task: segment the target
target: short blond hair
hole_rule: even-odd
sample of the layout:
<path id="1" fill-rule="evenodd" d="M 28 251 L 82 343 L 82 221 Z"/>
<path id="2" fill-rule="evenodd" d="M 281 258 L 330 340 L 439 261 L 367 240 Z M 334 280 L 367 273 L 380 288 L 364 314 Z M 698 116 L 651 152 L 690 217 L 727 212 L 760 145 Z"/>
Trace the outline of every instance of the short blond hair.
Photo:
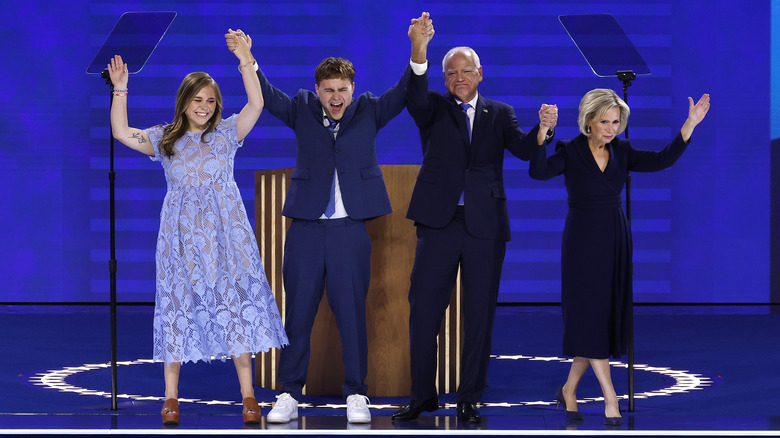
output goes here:
<path id="1" fill-rule="evenodd" d="M 622 99 L 611 89 L 600 89 L 589 90 L 582 99 L 579 106 L 578 124 L 580 132 L 589 137 L 591 133 L 587 131 L 587 125 L 593 120 L 601 116 L 607 111 L 614 107 L 618 108 L 620 113 L 619 117 L 620 125 L 617 135 L 621 134 L 626 129 L 630 109 L 626 102 Z"/>

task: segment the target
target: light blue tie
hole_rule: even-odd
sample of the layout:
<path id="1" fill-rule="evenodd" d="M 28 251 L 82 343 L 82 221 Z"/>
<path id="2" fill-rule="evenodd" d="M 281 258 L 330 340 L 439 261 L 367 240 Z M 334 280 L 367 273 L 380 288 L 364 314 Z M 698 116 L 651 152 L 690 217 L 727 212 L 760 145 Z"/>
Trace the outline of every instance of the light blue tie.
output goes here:
<path id="1" fill-rule="evenodd" d="M 467 125 L 469 137 L 470 140 L 471 138 L 471 123 L 470 119 L 468 115 L 468 109 L 472 106 L 468 103 L 462 103 L 459 105 L 466 115 L 467 119 Z"/>
<path id="2" fill-rule="evenodd" d="M 335 212 L 335 180 L 336 176 L 334 171 L 334 176 L 331 187 L 329 201 L 323 214 L 329 219 Z M 327 117 L 329 123 L 327 127 L 335 140 L 335 129 L 337 122 L 329 117 Z"/>

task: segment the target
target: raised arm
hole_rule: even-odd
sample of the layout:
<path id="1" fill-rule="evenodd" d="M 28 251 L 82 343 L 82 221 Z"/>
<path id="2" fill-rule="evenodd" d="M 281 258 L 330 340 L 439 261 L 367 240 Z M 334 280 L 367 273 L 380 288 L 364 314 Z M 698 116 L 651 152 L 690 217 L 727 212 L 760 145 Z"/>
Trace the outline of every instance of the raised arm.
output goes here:
<path id="1" fill-rule="evenodd" d="M 113 137 L 125 145 L 147 155 L 155 155 L 153 146 L 145 132 L 139 129 L 129 127 L 127 111 L 128 89 L 127 87 L 129 75 L 127 67 L 122 60 L 121 56 L 116 55 L 111 60 L 107 67 L 111 81 L 114 86 L 114 94 L 110 114 L 112 133 Z"/>
<path id="2" fill-rule="evenodd" d="M 296 106 L 297 104 L 296 99 L 292 98 L 271 84 L 265 76 L 257 62 L 253 62 L 252 67 L 258 77 L 264 109 L 279 119 L 287 126 L 294 129 L 297 116 Z M 236 40 L 228 39 L 226 34 L 226 39 L 229 49 L 234 50 L 231 46 L 237 44 Z M 249 39 L 246 41 L 250 50 L 253 42 Z"/>
<path id="3" fill-rule="evenodd" d="M 412 44 L 410 60 L 413 72 L 409 75 L 406 87 L 406 101 L 408 110 L 418 126 L 423 126 L 429 123 L 434 114 L 431 110 L 431 102 L 428 98 L 428 76 L 427 47 L 435 32 L 430 17 L 426 11 L 418 18 L 412 19 L 408 31 L 408 35 Z"/>
<path id="4" fill-rule="evenodd" d="M 421 89 L 421 86 L 413 87 L 411 77 L 425 77 L 424 92 L 427 92 L 427 77 L 425 73 L 427 66 L 425 55 L 427 43 L 433 35 L 433 26 L 426 12 L 421 17 L 413 20 L 409 28 L 409 36 L 413 43 L 413 52 L 411 64 L 407 66 L 400 80 L 387 90 L 375 101 L 376 120 L 380 128 L 386 125 L 389 121 L 400 113 L 409 101 L 409 88 Z M 414 66 L 414 58 L 423 62 L 416 62 L 423 65 Z M 410 113 L 417 121 L 414 110 L 410 108 Z M 420 38 L 418 42 L 414 42 L 416 38 Z"/>
<path id="5" fill-rule="evenodd" d="M 412 44 L 411 57 L 411 61 L 418 64 L 425 64 L 427 61 L 427 47 L 435 32 L 432 20 L 428 12 L 423 12 L 419 18 L 412 19 L 408 31 L 408 35 Z"/>
<path id="6" fill-rule="evenodd" d="M 254 66 L 255 60 L 251 53 L 251 37 L 240 30 L 234 31 L 230 28 L 228 32 L 225 36 L 228 48 L 235 54 L 239 61 L 239 66 L 247 96 L 247 103 L 240 112 L 237 117 L 237 132 L 238 140 L 241 141 L 247 136 L 256 123 L 264 107 L 264 101 L 257 74 L 255 72 Z"/>
<path id="7" fill-rule="evenodd" d="M 682 138 L 685 142 L 688 142 L 696 126 L 704 119 L 710 108 L 710 98 L 709 94 L 704 94 L 695 105 L 692 98 L 688 96 L 689 104 L 689 115 L 680 131 Z"/>

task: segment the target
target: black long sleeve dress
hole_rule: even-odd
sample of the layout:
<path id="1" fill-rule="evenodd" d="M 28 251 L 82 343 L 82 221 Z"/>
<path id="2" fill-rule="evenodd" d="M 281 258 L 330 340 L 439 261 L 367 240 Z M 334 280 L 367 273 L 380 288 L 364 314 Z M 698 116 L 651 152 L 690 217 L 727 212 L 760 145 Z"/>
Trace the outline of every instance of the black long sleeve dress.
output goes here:
<path id="1" fill-rule="evenodd" d="M 680 134 L 660 152 L 635 150 L 627 139 L 615 139 L 606 146 L 609 152 L 609 161 L 603 173 L 599 168 L 588 146 L 588 138 L 582 134 L 567 142 L 558 142 L 555 153 L 548 158 L 545 147 L 539 147 L 530 161 L 529 174 L 534 179 L 547 180 L 564 173 L 569 207 L 563 232 L 561 261 L 562 275 L 561 297 L 564 325 L 563 355 L 597 359 L 618 358 L 626 352 L 630 332 L 632 313 L 632 242 L 630 226 L 623 211 L 621 194 L 629 171 L 644 172 L 658 171 L 672 166 L 688 146 Z"/>

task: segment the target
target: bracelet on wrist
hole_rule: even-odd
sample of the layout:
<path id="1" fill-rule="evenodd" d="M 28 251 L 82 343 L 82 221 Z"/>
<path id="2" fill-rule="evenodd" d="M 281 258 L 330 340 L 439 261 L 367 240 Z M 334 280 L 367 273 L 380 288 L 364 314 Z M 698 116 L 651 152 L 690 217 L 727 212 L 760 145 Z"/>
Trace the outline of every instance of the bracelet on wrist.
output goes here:
<path id="1" fill-rule="evenodd" d="M 242 68 L 253 65 L 255 63 L 255 59 L 252 59 L 252 60 L 244 64 L 240 64 L 239 67 L 240 68 Z"/>
<path id="2" fill-rule="evenodd" d="M 115 89 L 112 91 L 117 92 L 126 92 L 124 93 L 128 92 L 128 89 Z"/>
<path id="3" fill-rule="evenodd" d="M 123 97 L 128 95 L 128 92 L 114 92 L 113 95 L 119 97 Z"/>

